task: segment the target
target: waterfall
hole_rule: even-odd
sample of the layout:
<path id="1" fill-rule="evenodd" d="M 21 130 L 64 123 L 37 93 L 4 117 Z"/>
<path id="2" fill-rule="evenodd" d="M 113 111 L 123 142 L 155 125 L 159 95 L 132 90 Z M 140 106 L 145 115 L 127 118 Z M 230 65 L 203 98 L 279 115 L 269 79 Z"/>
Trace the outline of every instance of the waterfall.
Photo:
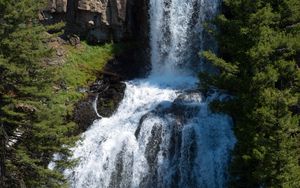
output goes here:
<path id="1" fill-rule="evenodd" d="M 203 49 L 214 48 L 214 44 L 205 33 L 203 24 L 218 13 L 219 0 L 150 0 L 150 38 L 152 71 L 148 78 L 129 81 L 126 85 L 125 96 L 118 109 L 113 116 L 95 121 L 93 125 L 84 133 L 82 139 L 73 150 L 73 159 L 79 159 L 79 163 L 75 168 L 66 170 L 65 174 L 73 188 L 105 188 L 109 187 L 128 188 L 144 187 L 171 188 L 189 188 L 206 187 L 210 188 L 225 187 L 228 177 L 228 166 L 230 155 L 235 143 L 235 138 L 233 134 L 231 118 L 223 114 L 215 114 L 210 111 L 208 105 L 211 100 L 223 96 L 215 92 L 206 98 L 196 90 L 198 80 L 196 74 L 203 66 L 197 54 Z"/>

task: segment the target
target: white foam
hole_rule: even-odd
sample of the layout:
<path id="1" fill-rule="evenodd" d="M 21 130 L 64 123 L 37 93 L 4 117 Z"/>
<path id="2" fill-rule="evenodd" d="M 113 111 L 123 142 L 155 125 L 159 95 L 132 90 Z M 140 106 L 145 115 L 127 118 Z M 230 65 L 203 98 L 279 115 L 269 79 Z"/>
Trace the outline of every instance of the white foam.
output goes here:
<path id="1" fill-rule="evenodd" d="M 180 177 L 178 181 L 179 187 L 191 187 L 189 183 L 194 182 L 193 187 L 222 187 L 226 185 L 228 161 L 230 158 L 230 152 L 233 148 L 235 140 L 231 127 L 232 124 L 228 116 L 211 113 L 208 107 L 208 101 L 203 101 L 199 95 L 187 101 L 187 105 L 199 107 L 200 111 L 188 120 L 182 128 L 180 149 L 173 157 L 169 149 L 172 145 L 171 138 L 175 128 L 173 125 L 176 120 L 172 115 L 164 114 L 157 116 L 150 116 L 143 121 L 137 138 L 135 134 L 144 115 L 154 110 L 158 105 L 169 104 L 164 107 L 169 108 L 175 99 L 186 90 L 197 88 L 198 77 L 194 76 L 201 64 L 199 57 L 194 59 L 203 46 L 203 24 L 205 20 L 214 16 L 217 12 L 219 0 L 150 0 L 150 36 L 152 71 L 149 77 L 145 79 L 134 80 L 126 83 L 126 89 L 124 98 L 115 114 L 109 118 L 103 118 L 97 121 L 83 134 L 83 138 L 73 150 L 73 159 L 80 159 L 79 164 L 73 169 L 66 170 L 65 174 L 69 179 L 73 188 L 134 187 L 141 187 L 143 179 L 148 176 L 153 166 L 149 166 L 146 154 L 149 141 L 154 126 L 161 126 L 161 139 L 155 168 L 158 176 L 155 187 L 171 187 L 174 175 L 179 169 Z M 192 155 L 190 151 L 192 146 L 196 148 L 194 160 L 190 161 Z M 119 185 L 113 185 L 114 180 Z"/>

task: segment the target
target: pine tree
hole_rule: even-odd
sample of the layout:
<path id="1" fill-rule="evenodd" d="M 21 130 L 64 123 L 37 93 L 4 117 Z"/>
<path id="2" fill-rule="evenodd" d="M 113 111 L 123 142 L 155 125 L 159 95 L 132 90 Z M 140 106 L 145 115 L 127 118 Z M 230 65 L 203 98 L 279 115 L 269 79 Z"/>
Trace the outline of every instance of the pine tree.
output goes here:
<path id="1" fill-rule="evenodd" d="M 61 104 L 58 105 L 52 97 L 53 92 L 51 87 L 54 81 L 51 69 L 43 63 L 43 58 L 48 57 L 51 52 L 45 43 L 47 38 L 45 27 L 40 25 L 37 18 L 39 10 L 42 6 L 43 1 L 29 0 L 0 0 L 0 69 L 1 73 L 0 82 L 0 107 L 1 143 L 6 143 L 1 145 L 1 157 L 1 173 L 2 187 L 16 188 L 21 187 L 60 187 L 64 186 L 66 182 L 61 172 L 62 168 L 72 164 L 67 158 L 70 154 L 69 148 L 73 145 L 76 138 L 72 133 L 76 127 L 74 123 L 68 121 L 66 117 L 69 114 Z M 48 169 L 48 165 L 55 153 L 60 155 L 60 159 L 57 159 L 57 168 L 53 170 Z"/>
<path id="2" fill-rule="evenodd" d="M 278 1 L 272 0 L 260 1 L 224 0 L 223 13 L 215 20 L 219 29 L 216 33 L 220 48 L 219 56 L 209 51 L 204 53 L 204 57 L 215 65 L 220 71 L 218 75 L 212 75 L 205 73 L 199 74 L 203 83 L 202 89 L 207 91 L 211 88 L 218 88 L 233 96 L 231 100 L 226 102 L 214 101 L 211 106 L 216 110 L 226 111 L 235 119 L 235 131 L 238 141 L 233 156 L 233 162 L 231 166 L 231 187 L 298 187 L 300 183 L 300 170 L 299 161 L 300 155 L 299 128 L 299 114 L 292 112 L 291 107 L 299 104 L 300 73 L 299 69 L 300 39 L 300 2 L 296 0 L 288 0 Z"/>

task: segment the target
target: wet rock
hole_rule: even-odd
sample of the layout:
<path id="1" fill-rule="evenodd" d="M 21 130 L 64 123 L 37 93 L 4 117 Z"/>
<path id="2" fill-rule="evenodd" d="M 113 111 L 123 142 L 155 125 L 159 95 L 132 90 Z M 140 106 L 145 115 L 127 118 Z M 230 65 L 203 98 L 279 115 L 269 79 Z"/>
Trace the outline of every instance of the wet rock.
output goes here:
<path id="1" fill-rule="evenodd" d="M 203 99 L 202 100 L 203 96 L 198 92 L 194 91 L 188 91 L 180 95 L 175 99 L 173 105 L 172 103 L 172 107 L 166 112 L 172 113 L 175 117 L 176 115 L 177 119 L 183 122 L 186 122 L 189 118 L 193 117 L 198 113 L 199 113 L 201 106 L 200 104 Z"/>
<path id="2" fill-rule="evenodd" d="M 109 117 L 115 112 L 124 96 L 124 93 L 126 86 L 121 80 L 120 77 L 115 74 L 100 74 L 101 79 L 99 79 L 88 88 L 90 89 L 84 88 L 80 88 L 88 93 L 88 97 L 78 103 L 75 107 L 74 115 L 74 119 L 84 131 L 86 129 L 98 118 L 97 111 L 101 117 Z M 96 103 L 97 113 L 93 106 L 94 101 Z M 97 101 L 95 100 L 97 96 Z"/>
<path id="3" fill-rule="evenodd" d="M 180 105 L 180 104 L 187 105 L 199 105 L 199 104 L 202 100 L 203 98 L 201 94 L 199 92 L 195 91 L 188 91 L 180 95 L 175 99 L 174 103 Z"/>
<path id="4" fill-rule="evenodd" d="M 93 107 L 93 103 L 96 97 L 96 94 L 89 94 L 89 96 L 85 99 L 76 104 L 74 110 L 73 115 L 73 119 L 77 124 L 79 127 L 80 132 L 83 131 L 87 130 L 90 125 L 92 125 L 93 121 L 99 118 Z"/>
<path id="5" fill-rule="evenodd" d="M 102 77 L 96 83 L 91 86 L 91 91 L 99 94 L 97 105 L 98 112 L 101 116 L 108 117 L 112 115 L 115 112 L 123 98 L 126 86 L 123 81 L 145 76 L 147 72 L 150 68 L 149 66 L 149 62 L 140 60 L 144 59 L 144 55 L 139 49 L 138 51 L 136 47 L 132 47 L 119 54 L 114 58 L 107 63 L 104 69 L 98 77 Z"/>
<path id="6" fill-rule="evenodd" d="M 132 174 L 133 170 L 133 153 L 129 151 L 128 152 L 125 144 L 124 144 L 121 151 L 117 154 L 116 159 L 115 166 L 115 170 L 112 172 L 110 180 L 109 188 L 120 188 L 131 187 Z M 128 159 L 130 160 L 128 163 Z"/>
<path id="7" fill-rule="evenodd" d="M 119 104 L 122 100 L 124 96 L 124 92 L 126 85 L 122 83 L 118 83 L 120 84 L 114 84 L 109 87 L 106 91 L 100 94 L 98 99 L 97 106 L 98 111 L 101 116 L 108 117 L 112 115 L 116 110 L 118 108 Z"/>
<path id="8" fill-rule="evenodd" d="M 138 128 L 136 129 L 135 134 L 136 139 L 138 139 L 140 134 L 141 129 L 143 125 L 143 122 L 148 118 L 152 116 L 153 115 L 150 111 L 150 113 L 148 113 L 142 116 L 139 122 Z"/>
<path id="9" fill-rule="evenodd" d="M 149 169 L 149 170 L 146 177 L 144 177 L 140 184 L 140 187 L 145 187 L 149 188 L 153 186 L 154 185 L 158 185 L 157 180 L 158 182 L 157 165 L 157 157 L 160 150 L 160 145 L 162 141 L 162 125 L 158 124 L 155 124 L 152 129 L 151 131 L 151 135 L 147 144 L 145 152 L 146 159 L 148 163 Z"/>
<path id="10" fill-rule="evenodd" d="M 151 136 L 147 145 L 145 154 L 146 156 L 147 161 L 150 167 L 154 167 L 157 161 L 157 155 L 160 149 L 160 144 L 162 141 L 162 125 L 158 124 L 155 124 L 152 129 L 151 132 Z"/>

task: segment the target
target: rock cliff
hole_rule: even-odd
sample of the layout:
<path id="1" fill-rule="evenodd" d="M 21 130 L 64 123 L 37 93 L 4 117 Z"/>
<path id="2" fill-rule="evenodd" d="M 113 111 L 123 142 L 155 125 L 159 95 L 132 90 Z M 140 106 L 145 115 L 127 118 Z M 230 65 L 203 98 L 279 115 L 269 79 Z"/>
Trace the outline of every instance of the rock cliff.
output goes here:
<path id="1" fill-rule="evenodd" d="M 51 24 L 63 21 L 67 21 L 67 29 L 66 27 L 67 34 L 76 34 L 92 43 L 102 43 L 114 41 L 115 42 L 130 40 L 134 39 L 143 42 L 147 40 L 148 26 L 148 0 L 48 0 L 48 4 L 45 10 L 41 14 L 41 21 L 46 24 Z"/>
<path id="2" fill-rule="evenodd" d="M 52 24 L 61 21 L 65 21 L 66 25 L 65 32 L 69 42 L 75 46 L 81 41 L 78 37 L 85 39 L 91 43 L 119 42 L 124 41 L 126 45 L 123 48 L 121 53 L 115 55 L 115 57 L 108 62 L 102 73 L 99 74 L 97 80 L 90 88 L 87 92 L 88 97 L 77 103 L 75 107 L 73 119 L 79 126 L 82 131 L 86 130 L 92 123 L 95 119 L 99 118 L 94 110 L 93 103 L 98 95 L 97 106 L 98 113 L 102 116 L 107 117 L 114 113 L 123 97 L 125 88 L 123 81 L 144 76 L 150 71 L 150 63 L 148 43 L 149 24 L 148 23 L 148 0 L 48 0 L 48 4 L 47 9 L 43 11 L 41 20 L 46 24 Z"/>
<path id="3" fill-rule="evenodd" d="M 41 12 L 40 16 L 40 20 L 43 24 L 50 25 L 63 21 L 66 21 L 67 6 L 68 0 L 48 0 L 48 3 L 45 9 Z"/>
<path id="4" fill-rule="evenodd" d="M 67 0 L 48 0 L 48 5 L 46 9 L 46 10 L 51 12 L 54 13 L 66 13 L 67 9 Z"/>
<path id="5" fill-rule="evenodd" d="M 89 42 L 96 43 L 102 43 L 107 42 L 114 41 L 118 42 L 124 40 L 128 40 L 134 37 L 139 36 L 143 33 L 148 33 L 139 31 L 147 29 L 147 11 L 145 0 L 68 0 L 67 13 L 67 31 L 70 33 L 74 33 L 82 37 L 86 38 Z"/>

